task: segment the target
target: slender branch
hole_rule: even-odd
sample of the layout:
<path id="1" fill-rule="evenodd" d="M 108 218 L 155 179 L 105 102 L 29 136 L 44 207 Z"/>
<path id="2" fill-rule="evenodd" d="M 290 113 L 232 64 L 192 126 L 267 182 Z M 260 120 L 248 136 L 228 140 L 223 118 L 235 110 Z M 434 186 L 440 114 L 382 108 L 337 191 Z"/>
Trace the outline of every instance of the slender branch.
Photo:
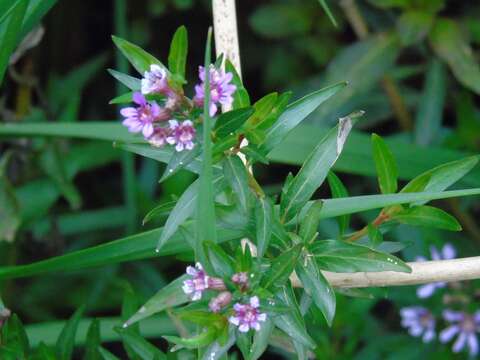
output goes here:
<path id="1" fill-rule="evenodd" d="M 326 271 L 322 272 L 332 286 L 340 288 L 353 288 L 376 287 L 414 285 L 436 282 L 447 282 L 480 279 L 480 256 L 448 260 L 413 262 L 407 264 L 412 268 L 412 273 L 405 273 L 388 271 L 378 272 L 336 273 Z M 301 283 L 295 275 L 291 280 L 293 285 L 297 287 L 301 287 Z"/>

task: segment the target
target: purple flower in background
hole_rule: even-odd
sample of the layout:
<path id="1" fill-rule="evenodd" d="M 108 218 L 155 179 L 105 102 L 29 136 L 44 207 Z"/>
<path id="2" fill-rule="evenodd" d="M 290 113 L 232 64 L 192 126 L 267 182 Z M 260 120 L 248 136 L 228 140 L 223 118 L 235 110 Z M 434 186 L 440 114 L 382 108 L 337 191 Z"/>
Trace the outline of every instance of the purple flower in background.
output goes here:
<path id="1" fill-rule="evenodd" d="M 165 139 L 169 144 L 174 145 L 177 152 L 183 151 L 184 149 L 191 150 L 193 149 L 195 145 L 193 141 L 195 137 L 196 131 L 191 120 L 184 120 L 181 124 L 175 120 L 169 120 L 170 128 L 170 135 Z"/>
<path id="2" fill-rule="evenodd" d="M 433 245 L 430 249 L 431 255 L 432 260 L 440 260 L 444 259 L 446 260 L 455 258 L 456 254 L 455 248 L 450 244 L 448 243 L 444 245 L 440 253 Z M 417 290 L 417 296 L 420 298 L 427 298 L 433 295 L 434 292 L 438 289 L 445 287 L 446 283 L 444 282 L 434 282 L 436 283 L 431 283 L 420 286 Z M 417 261 L 426 261 L 425 257 L 417 257 Z"/>
<path id="3" fill-rule="evenodd" d="M 249 283 L 248 278 L 248 274 L 245 272 L 240 272 L 233 274 L 231 278 L 232 282 L 236 284 L 237 285 L 239 285 L 241 290 L 244 291 L 248 288 Z"/>
<path id="4" fill-rule="evenodd" d="M 167 138 L 170 134 L 170 128 L 166 127 L 155 127 L 154 130 L 153 134 L 148 138 L 148 141 L 152 146 L 157 147 L 163 147 L 166 143 L 167 145 Z"/>
<path id="5" fill-rule="evenodd" d="M 142 132 L 145 138 L 149 138 L 154 132 L 153 121 L 165 120 L 169 115 L 166 110 L 162 109 L 155 101 L 149 103 L 141 93 L 135 92 L 133 95 L 133 102 L 137 104 L 137 107 L 129 107 L 121 109 L 120 114 L 125 117 L 125 119 L 122 124 L 127 127 L 130 132 L 135 133 Z"/>
<path id="6" fill-rule="evenodd" d="M 197 262 L 195 266 L 196 267 L 188 266 L 185 272 L 193 278 L 185 280 L 182 287 L 185 294 L 189 295 L 193 301 L 200 300 L 202 296 L 202 292 L 208 288 L 209 284 L 209 276 L 205 272 L 201 264 Z"/>
<path id="7" fill-rule="evenodd" d="M 468 347 L 470 355 L 473 356 L 477 355 L 479 351 L 479 345 L 476 332 L 480 332 L 480 310 L 472 315 L 463 312 L 453 311 L 448 309 L 443 311 L 443 316 L 446 321 L 452 323 L 452 325 L 442 331 L 439 336 L 440 341 L 443 343 L 449 342 L 454 336 L 458 334 L 458 336 L 452 348 L 453 352 L 459 352 L 466 347 Z"/>
<path id="8" fill-rule="evenodd" d="M 257 296 L 252 296 L 250 300 L 249 304 L 244 304 L 236 303 L 233 308 L 234 308 L 235 314 L 229 318 L 229 322 L 238 327 L 240 332 L 248 332 L 252 328 L 258 331 L 261 329 L 260 322 L 264 322 L 267 317 L 267 313 L 259 313 L 259 300 Z"/>
<path id="9" fill-rule="evenodd" d="M 232 96 L 236 89 L 236 85 L 230 84 L 233 78 L 233 74 L 229 72 L 225 73 L 223 70 L 217 69 L 214 65 L 210 65 L 209 70 L 210 92 L 210 105 L 209 112 L 210 116 L 214 116 L 216 113 L 218 108 L 218 104 L 229 106 L 234 101 Z M 199 68 L 199 76 L 202 83 L 195 85 L 195 95 L 193 100 L 197 106 L 203 106 L 205 96 L 204 92 L 205 72 L 205 68 L 201 66 Z"/>
<path id="10" fill-rule="evenodd" d="M 401 309 L 400 312 L 402 319 L 401 323 L 402 327 L 407 328 L 410 335 L 416 337 L 422 336 L 423 343 L 427 343 L 434 339 L 435 335 L 435 320 L 434 318 L 428 309 L 418 306 L 412 307 L 406 307 Z"/>
<path id="11" fill-rule="evenodd" d="M 144 77 L 141 81 L 141 90 L 143 94 L 159 93 L 168 95 L 172 91 L 168 85 L 167 73 L 165 69 L 156 64 L 152 64 L 150 67 L 150 71 L 145 71 Z"/>

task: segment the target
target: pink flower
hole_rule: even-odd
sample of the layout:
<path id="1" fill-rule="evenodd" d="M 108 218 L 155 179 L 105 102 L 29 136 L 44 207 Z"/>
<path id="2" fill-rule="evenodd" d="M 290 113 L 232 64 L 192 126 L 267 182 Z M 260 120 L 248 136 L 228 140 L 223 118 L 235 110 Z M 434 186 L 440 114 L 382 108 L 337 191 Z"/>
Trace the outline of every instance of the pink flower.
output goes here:
<path id="1" fill-rule="evenodd" d="M 239 285 L 241 290 L 244 291 L 247 289 L 249 284 L 248 279 L 248 274 L 245 272 L 238 272 L 240 273 L 235 273 L 231 278 L 232 282 L 236 284 L 237 285 Z"/>
<path id="2" fill-rule="evenodd" d="M 231 301 L 232 297 L 231 293 L 227 291 L 223 291 L 217 296 L 211 299 L 209 303 L 209 309 L 213 312 L 218 312 L 223 308 L 227 306 Z"/>
<path id="3" fill-rule="evenodd" d="M 188 150 L 192 150 L 195 145 L 193 141 L 195 137 L 196 131 L 191 120 L 184 120 L 181 124 L 175 120 L 169 120 L 170 128 L 170 133 L 166 140 L 169 144 L 174 145 L 177 152 L 181 152 L 185 149 Z"/>
<path id="4" fill-rule="evenodd" d="M 230 84 L 233 78 L 233 74 L 229 72 L 226 73 L 222 70 L 216 69 L 214 65 L 210 65 L 209 70 L 210 92 L 210 105 L 209 112 L 210 116 L 214 116 L 218 109 L 218 105 L 229 105 L 234 101 L 232 96 L 236 89 L 236 85 Z M 202 83 L 195 85 L 195 95 L 193 100 L 197 106 L 203 106 L 205 96 L 204 92 L 205 72 L 205 68 L 201 66 L 199 68 L 199 76 Z"/>
<path id="5" fill-rule="evenodd" d="M 150 64 L 150 71 L 145 71 L 144 77 L 141 81 L 141 90 L 143 94 L 148 94 L 157 93 L 164 94 L 168 95 L 171 91 L 171 90 L 168 84 L 167 74 L 165 69 L 156 64 Z"/>
<path id="6" fill-rule="evenodd" d="M 233 308 L 234 308 L 235 314 L 229 318 L 229 322 L 234 325 L 239 327 L 239 332 L 248 332 L 252 328 L 259 332 L 261 327 L 260 322 L 266 321 L 267 315 L 266 313 L 260 313 L 258 309 L 260 305 L 259 300 L 257 296 L 252 296 L 250 300 L 249 304 L 244 304 L 236 303 Z"/>
<path id="7" fill-rule="evenodd" d="M 167 126 L 166 128 L 162 127 L 155 127 L 154 130 L 153 134 L 148 138 L 148 141 L 152 146 L 157 147 L 163 147 L 166 143 L 167 145 L 167 138 L 170 134 L 170 130 Z"/>
<path id="8" fill-rule="evenodd" d="M 205 291 L 208 287 L 209 280 L 209 276 L 205 272 L 201 264 L 197 262 L 195 266 L 196 267 L 188 266 L 185 272 L 193 278 L 185 280 L 182 288 L 185 294 L 190 295 L 193 301 L 200 300 L 202 296 L 203 291 Z"/>
<path id="9" fill-rule="evenodd" d="M 133 102 L 137 104 L 137 107 L 129 107 L 121 109 L 120 114 L 125 117 L 125 119 L 122 124 L 127 127 L 130 132 L 135 133 L 142 132 L 145 138 L 149 138 L 153 134 L 154 130 L 153 122 L 162 120 L 166 120 L 170 116 L 168 111 L 162 108 L 154 101 L 149 103 L 141 93 L 135 92 L 133 95 Z"/>

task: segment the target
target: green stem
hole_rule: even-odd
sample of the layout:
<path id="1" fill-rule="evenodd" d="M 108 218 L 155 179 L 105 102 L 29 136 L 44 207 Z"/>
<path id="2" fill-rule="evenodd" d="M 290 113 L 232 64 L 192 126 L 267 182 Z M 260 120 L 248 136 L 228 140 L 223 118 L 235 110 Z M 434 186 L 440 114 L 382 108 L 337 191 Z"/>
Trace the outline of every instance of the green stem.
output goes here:
<path id="1" fill-rule="evenodd" d="M 123 193 L 124 199 L 127 210 L 126 227 L 126 233 L 131 234 L 135 232 L 137 221 L 136 187 L 134 156 L 128 152 L 124 152 L 122 155 L 122 165 Z M 114 23 L 116 35 L 123 38 L 127 37 L 127 7 L 126 0 L 115 0 L 115 23 Z M 127 61 L 117 49 L 115 57 L 116 66 L 119 72 L 127 73 L 129 66 Z M 117 95 L 121 95 L 125 90 L 124 86 L 117 81 Z"/>

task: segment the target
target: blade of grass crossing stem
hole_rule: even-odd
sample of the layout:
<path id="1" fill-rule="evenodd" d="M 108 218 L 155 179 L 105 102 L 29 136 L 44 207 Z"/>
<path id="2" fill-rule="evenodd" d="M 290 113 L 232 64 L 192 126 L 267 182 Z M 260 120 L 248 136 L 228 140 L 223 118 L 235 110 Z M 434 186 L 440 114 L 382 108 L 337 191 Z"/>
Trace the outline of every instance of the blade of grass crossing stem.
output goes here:
<path id="1" fill-rule="evenodd" d="M 208 241 L 217 242 L 216 235 L 213 190 L 212 179 L 213 181 L 212 161 L 211 126 L 211 120 L 209 112 L 210 98 L 210 87 L 209 76 L 205 76 L 204 89 L 204 105 L 203 138 L 203 161 L 199 179 L 199 194 L 198 194 L 196 218 L 197 218 L 195 256 L 196 260 L 201 262 L 207 266 L 206 255 L 204 251 L 203 242 Z M 211 56 L 211 39 L 212 29 L 209 28 L 206 45 L 205 56 L 205 72 L 209 71 L 210 60 Z"/>
<path id="2" fill-rule="evenodd" d="M 338 27 L 338 25 L 331 11 L 326 2 L 326 0 L 319 0 L 319 2 L 321 6 L 334 26 L 337 27 Z"/>
<path id="3" fill-rule="evenodd" d="M 135 179 L 134 158 L 133 153 L 125 152 L 122 156 L 123 195 L 127 210 L 126 227 L 127 234 L 131 234 L 135 231 L 137 215 L 137 208 L 135 198 L 135 190 L 136 192 Z M 127 24 L 126 22 L 127 6 L 126 0 L 115 0 L 115 31 L 118 36 L 125 38 L 127 34 Z M 127 59 L 117 50 L 115 59 L 117 70 L 123 73 L 128 73 L 128 69 L 129 67 Z M 117 82 L 117 95 L 120 95 L 126 91 L 126 89 L 121 83 Z"/>
<path id="4" fill-rule="evenodd" d="M 0 24 L 0 44 L 1 42 L 0 51 L 0 85 L 2 81 L 9 61 L 10 56 L 14 49 L 19 39 L 19 35 L 22 28 L 22 24 L 28 4 L 28 0 L 17 1 L 17 3 L 11 11 L 9 17 L 5 20 L 4 24 Z"/>

